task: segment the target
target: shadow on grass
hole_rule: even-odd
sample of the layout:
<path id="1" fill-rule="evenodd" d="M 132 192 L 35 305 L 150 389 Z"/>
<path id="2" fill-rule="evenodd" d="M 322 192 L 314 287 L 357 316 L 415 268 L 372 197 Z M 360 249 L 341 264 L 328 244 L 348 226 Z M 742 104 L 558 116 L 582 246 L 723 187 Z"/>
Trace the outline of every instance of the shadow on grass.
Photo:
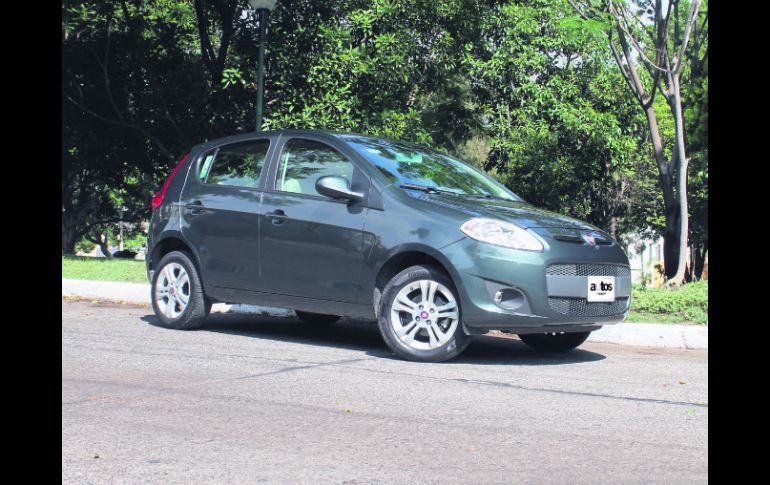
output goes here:
<path id="1" fill-rule="evenodd" d="M 399 360 L 386 346 L 374 321 L 343 319 L 331 326 L 305 324 L 294 317 L 273 317 L 254 315 L 212 313 L 199 331 L 221 333 L 251 338 L 268 339 L 286 342 L 361 351 L 372 357 Z M 561 354 L 540 353 L 533 350 L 517 339 L 487 335 L 473 336 L 470 346 L 460 355 L 446 364 L 505 365 L 560 365 L 603 360 L 605 356 L 596 352 L 580 349 Z M 151 314 L 140 318 L 153 326 L 164 328 L 156 317 Z"/>

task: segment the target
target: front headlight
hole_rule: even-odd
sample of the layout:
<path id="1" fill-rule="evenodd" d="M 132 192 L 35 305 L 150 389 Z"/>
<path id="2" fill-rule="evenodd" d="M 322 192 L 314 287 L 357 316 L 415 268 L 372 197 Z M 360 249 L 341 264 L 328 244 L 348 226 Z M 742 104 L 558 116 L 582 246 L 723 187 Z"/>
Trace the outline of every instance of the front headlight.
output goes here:
<path id="1" fill-rule="evenodd" d="M 539 240 L 526 230 L 514 224 L 493 219 L 479 218 L 474 218 L 464 222 L 460 228 L 463 233 L 476 240 L 496 245 L 514 249 L 533 251 L 541 251 L 544 249 L 543 245 Z"/>

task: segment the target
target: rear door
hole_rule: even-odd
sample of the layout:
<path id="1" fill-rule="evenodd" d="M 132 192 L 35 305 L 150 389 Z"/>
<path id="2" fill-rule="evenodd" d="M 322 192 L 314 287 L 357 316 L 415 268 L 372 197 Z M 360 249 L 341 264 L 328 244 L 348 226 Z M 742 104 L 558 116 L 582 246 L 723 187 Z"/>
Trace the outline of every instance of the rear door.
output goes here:
<path id="1" fill-rule="evenodd" d="M 261 256 L 262 291 L 284 295 L 344 302 L 356 302 L 362 261 L 362 237 L 366 208 L 363 202 L 351 204 L 323 196 L 315 190 L 315 181 L 322 176 L 331 175 L 346 177 L 352 190 L 363 193 L 369 191 L 369 178 L 326 139 L 309 136 L 283 136 L 277 150 L 276 161 L 266 184 L 262 207 L 260 244 Z"/>
<path id="2" fill-rule="evenodd" d="M 253 289 L 258 286 L 259 270 L 259 219 L 264 169 L 271 147 L 271 136 L 222 145 L 203 154 L 193 162 L 181 199 L 182 217 L 182 233 L 195 249 L 199 257 L 203 282 L 209 293 L 216 294 L 214 287 L 237 289 Z"/>

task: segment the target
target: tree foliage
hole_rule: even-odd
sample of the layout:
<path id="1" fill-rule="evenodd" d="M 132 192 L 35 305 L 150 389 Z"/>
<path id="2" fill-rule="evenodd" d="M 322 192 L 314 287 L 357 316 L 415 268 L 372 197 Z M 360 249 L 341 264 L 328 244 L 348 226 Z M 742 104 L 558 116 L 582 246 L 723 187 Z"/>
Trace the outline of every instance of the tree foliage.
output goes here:
<path id="1" fill-rule="evenodd" d="M 648 188 L 649 163 L 642 149 L 639 134 L 644 122 L 636 112 L 619 76 L 610 64 L 611 59 L 601 43 L 591 36 L 571 37 L 560 29 L 560 22 L 568 11 L 568 5 L 552 0 L 502 4 L 485 18 L 483 41 L 466 47 L 465 58 L 488 123 L 493 145 L 485 167 L 496 172 L 506 184 L 531 202 L 588 220 L 617 234 L 627 229 L 623 224 Z"/>

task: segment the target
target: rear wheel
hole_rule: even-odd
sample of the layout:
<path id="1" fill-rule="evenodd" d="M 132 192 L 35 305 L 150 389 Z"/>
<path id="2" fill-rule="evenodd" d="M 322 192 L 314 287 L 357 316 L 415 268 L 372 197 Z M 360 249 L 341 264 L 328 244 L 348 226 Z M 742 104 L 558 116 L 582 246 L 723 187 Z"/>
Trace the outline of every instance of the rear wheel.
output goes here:
<path id="1" fill-rule="evenodd" d="M 164 256 L 159 262 L 157 269 L 154 273 L 151 288 L 152 306 L 157 317 L 163 325 L 169 328 L 184 330 L 200 328 L 211 309 L 211 303 L 204 295 L 198 271 L 188 253 L 180 251 L 172 251 Z"/>
<path id="2" fill-rule="evenodd" d="M 330 325 L 336 322 L 340 319 L 340 316 L 334 315 L 329 315 L 298 311 L 294 310 L 297 316 L 302 322 L 309 324 L 316 325 Z"/>
<path id="3" fill-rule="evenodd" d="M 581 345 L 587 339 L 591 332 L 587 332 L 553 333 L 529 334 L 518 335 L 525 344 L 538 351 L 543 352 L 552 352 L 554 353 L 571 351 Z"/>
<path id="4" fill-rule="evenodd" d="M 386 285 L 379 301 L 378 322 L 381 333 L 386 343 L 397 355 L 408 360 L 428 362 L 439 362 L 448 360 L 460 354 L 470 342 L 470 338 L 463 330 L 458 296 L 450 279 L 434 267 L 421 265 L 408 268 L 397 274 Z"/>

